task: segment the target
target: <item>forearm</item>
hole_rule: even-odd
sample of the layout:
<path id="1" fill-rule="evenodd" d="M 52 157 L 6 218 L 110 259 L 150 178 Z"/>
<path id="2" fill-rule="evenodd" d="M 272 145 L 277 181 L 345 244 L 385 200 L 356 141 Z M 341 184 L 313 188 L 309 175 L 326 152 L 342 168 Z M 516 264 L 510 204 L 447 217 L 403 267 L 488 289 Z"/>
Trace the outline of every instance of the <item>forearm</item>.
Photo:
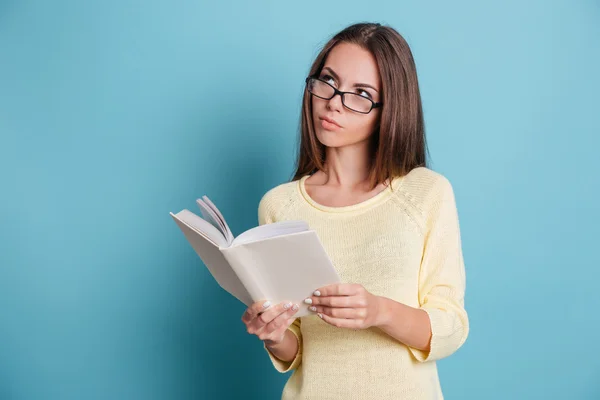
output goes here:
<path id="1" fill-rule="evenodd" d="M 272 344 L 265 340 L 265 344 L 268 349 L 274 356 L 283 361 L 288 362 L 292 361 L 295 357 L 298 352 L 299 347 L 298 344 L 298 340 L 294 333 L 288 329 L 287 329 L 285 333 L 284 338 L 281 342 L 276 344 Z"/>
<path id="2" fill-rule="evenodd" d="M 429 316 L 424 310 L 411 307 L 382 296 L 378 297 L 379 305 L 378 318 L 376 326 L 392 337 L 410 347 L 429 352 L 431 336 L 431 326 Z"/>

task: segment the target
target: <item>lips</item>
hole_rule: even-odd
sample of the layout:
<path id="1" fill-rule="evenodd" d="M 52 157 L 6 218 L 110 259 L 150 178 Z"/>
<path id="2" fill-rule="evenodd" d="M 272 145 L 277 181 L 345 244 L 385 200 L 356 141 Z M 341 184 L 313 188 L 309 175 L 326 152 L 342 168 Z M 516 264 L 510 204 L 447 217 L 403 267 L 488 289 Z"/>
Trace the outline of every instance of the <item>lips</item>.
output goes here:
<path id="1" fill-rule="evenodd" d="M 327 121 L 329 123 L 338 126 L 336 127 L 341 127 L 335 120 L 325 117 L 322 117 L 318 118 L 324 121 Z"/>

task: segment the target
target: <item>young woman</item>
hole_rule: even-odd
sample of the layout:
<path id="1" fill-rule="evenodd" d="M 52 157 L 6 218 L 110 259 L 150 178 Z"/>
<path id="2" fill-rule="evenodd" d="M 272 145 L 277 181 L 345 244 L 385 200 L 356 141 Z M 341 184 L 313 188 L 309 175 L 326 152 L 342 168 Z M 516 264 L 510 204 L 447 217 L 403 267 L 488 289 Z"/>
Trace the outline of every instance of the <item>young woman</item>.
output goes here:
<path id="1" fill-rule="evenodd" d="M 302 109 L 300 146 L 296 172 L 292 180 L 269 190 L 258 203 L 259 224 L 288 220 L 305 220 L 317 233 L 344 283 L 319 288 L 306 300 L 315 314 L 295 319 L 298 304 L 258 302 L 247 309 L 242 317 L 248 332 L 259 337 L 278 372 L 293 371 L 283 390 L 283 399 L 443 399 L 435 361 L 453 354 L 465 342 L 470 327 L 464 305 L 465 276 L 457 210 L 453 190 L 447 178 L 427 167 L 425 131 L 415 64 L 408 44 L 394 29 L 378 24 L 355 24 L 341 31 L 326 44 L 314 62 L 307 79 Z"/>

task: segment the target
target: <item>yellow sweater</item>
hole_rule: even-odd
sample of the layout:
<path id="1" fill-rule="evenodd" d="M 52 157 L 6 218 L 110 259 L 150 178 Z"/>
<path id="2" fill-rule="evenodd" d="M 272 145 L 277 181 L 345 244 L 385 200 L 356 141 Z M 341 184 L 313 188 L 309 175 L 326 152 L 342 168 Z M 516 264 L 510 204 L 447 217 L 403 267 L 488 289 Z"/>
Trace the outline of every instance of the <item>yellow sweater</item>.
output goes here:
<path id="1" fill-rule="evenodd" d="M 457 210 L 452 186 L 445 176 L 424 167 L 417 167 L 403 177 L 394 178 L 391 186 L 366 201 L 345 207 L 328 207 L 315 202 L 306 192 L 304 183 L 308 175 L 298 180 L 284 183 L 268 191 L 260 201 L 258 209 L 259 225 L 285 220 L 304 220 L 317 233 L 343 282 L 361 284 L 374 295 L 383 296 L 426 311 L 430 317 L 432 336 L 430 352 L 425 352 L 406 346 L 376 327 L 357 331 L 331 326 L 315 315 L 298 318 L 289 328 L 298 338 L 299 350 L 293 362 L 282 362 L 265 348 L 276 370 L 282 373 L 293 371 L 283 388 L 282 399 L 356 400 L 371 399 L 384 400 L 443 399 L 435 361 L 455 352 L 465 342 L 469 329 L 468 317 L 464 307 L 465 276 Z"/>

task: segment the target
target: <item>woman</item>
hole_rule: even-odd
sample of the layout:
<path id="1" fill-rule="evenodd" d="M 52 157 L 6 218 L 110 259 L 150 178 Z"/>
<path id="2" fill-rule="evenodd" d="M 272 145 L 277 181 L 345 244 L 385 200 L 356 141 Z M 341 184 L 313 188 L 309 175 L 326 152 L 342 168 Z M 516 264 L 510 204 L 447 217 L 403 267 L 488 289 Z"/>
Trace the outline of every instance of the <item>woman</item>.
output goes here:
<path id="1" fill-rule="evenodd" d="M 286 220 L 304 220 L 317 232 L 343 283 L 315 289 L 314 295 L 305 300 L 315 314 L 295 319 L 298 305 L 285 303 L 275 305 L 262 301 L 250 306 L 242 317 L 248 332 L 260 338 L 275 368 L 281 373 L 293 371 L 283 390 L 282 399 L 443 399 L 435 361 L 454 353 L 465 342 L 470 327 L 464 305 L 465 277 L 457 210 L 452 186 L 444 176 L 427 168 L 426 145 L 422 109 L 415 65 L 409 46 L 394 29 L 378 24 L 355 24 L 341 31 L 326 44 L 312 65 L 303 99 L 300 148 L 296 172 L 292 180 L 269 190 L 260 201 L 258 212 L 260 224 Z"/>

